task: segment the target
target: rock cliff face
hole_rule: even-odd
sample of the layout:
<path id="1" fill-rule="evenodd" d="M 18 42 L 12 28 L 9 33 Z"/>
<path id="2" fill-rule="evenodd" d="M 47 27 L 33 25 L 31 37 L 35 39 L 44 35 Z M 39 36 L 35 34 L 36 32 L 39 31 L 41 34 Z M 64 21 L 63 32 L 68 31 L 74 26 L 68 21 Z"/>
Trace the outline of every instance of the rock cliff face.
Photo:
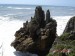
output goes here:
<path id="1" fill-rule="evenodd" d="M 16 37 L 12 44 L 11 45 L 17 50 L 15 51 L 27 52 L 28 51 L 29 52 L 38 54 L 38 56 L 46 56 L 48 53 L 50 49 L 51 48 L 54 41 L 56 37 L 56 30 L 57 24 L 55 20 L 50 17 L 50 13 L 49 10 L 47 10 L 46 15 L 46 19 L 45 21 L 45 16 L 44 12 L 40 6 L 37 6 L 35 10 L 35 13 L 34 17 L 31 17 L 31 21 L 29 23 L 28 21 L 25 23 L 23 23 L 23 27 L 21 27 L 17 32 L 16 30 L 15 37 Z"/>
<path id="2" fill-rule="evenodd" d="M 50 50 L 50 54 L 47 56 L 54 56 L 52 55 L 56 56 L 75 56 L 75 16 L 71 18 L 68 22 L 62 35 L 56 38 L 56 39 L 53 44 L 52 48 Z M 59 54 L 58 55 L 58 53 L 59 53 Z M 63 55 L 63 54 L 64 54 L 65 55 Z"/>
<path id="3" fill-rule="evenodd" d="M 70 32 L 75 30 L 75 16 L 71 18 L 68 22 L 64 31 L 65 32 Z"/>

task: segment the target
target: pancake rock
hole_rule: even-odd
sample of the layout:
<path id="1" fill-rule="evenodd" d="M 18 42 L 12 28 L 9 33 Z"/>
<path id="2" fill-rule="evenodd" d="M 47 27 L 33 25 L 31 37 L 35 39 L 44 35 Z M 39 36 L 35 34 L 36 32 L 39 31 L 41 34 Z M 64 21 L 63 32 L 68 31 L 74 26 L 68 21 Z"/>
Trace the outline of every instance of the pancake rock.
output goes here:
<path id="1" fill-rule="evenodd" d="M 53 19 L 50 17 L 50 13 L 48 9 L 46 13 L 46 17 L 45 18 L 45 14 L 41 7 L 42 6 L 37 6 L 35 10 L 35 14 L 33 18 L 32 16 L 30 22 L 26 21 L 26 23 L 23 23 L 23 27 L 21 27 L 17 32 L 16 30 L 15 37 L 16 37 L 14 41 L 12 42 L 11 46 L 12 46 L 17 50 L 15 51 L 28 52 L 34 53 L 39 55 L 37 56 L 46 56 L 48 53 L 50 49 L 51 48 L 54 41 L 56 37 L 56 32 L 57 22 Z"/>

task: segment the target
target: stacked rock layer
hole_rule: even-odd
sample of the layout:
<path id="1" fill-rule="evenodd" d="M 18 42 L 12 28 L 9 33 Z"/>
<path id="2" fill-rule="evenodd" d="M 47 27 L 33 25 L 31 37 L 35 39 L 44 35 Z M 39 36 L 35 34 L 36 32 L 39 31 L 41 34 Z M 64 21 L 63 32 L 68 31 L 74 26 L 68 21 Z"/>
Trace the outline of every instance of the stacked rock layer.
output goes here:
<path id="1" fill-rule="evenodd" d="M 46 18 L 44 12 L 40 6 L 37 6 L 35 10 L 35 14 L 33 18 L 32 16 L 30 22 L 26 21 L 26 23 L 23 23 L 23 27 L 21 27 L 17 32 L 16 30 L 15 37 L 16 37 L 12 44 L 11 44 L 16 50 L 17 51 L 25 52 L 29 52 L 38 54 L 38 56 L 46 56 L 48 53 L 50 49 L 51 48 L 54 41 L 56 37 L 56 30 L 57 24 L 55 20 L 50 17 L 50 13 L 48 9 L 46 13 Z"/>

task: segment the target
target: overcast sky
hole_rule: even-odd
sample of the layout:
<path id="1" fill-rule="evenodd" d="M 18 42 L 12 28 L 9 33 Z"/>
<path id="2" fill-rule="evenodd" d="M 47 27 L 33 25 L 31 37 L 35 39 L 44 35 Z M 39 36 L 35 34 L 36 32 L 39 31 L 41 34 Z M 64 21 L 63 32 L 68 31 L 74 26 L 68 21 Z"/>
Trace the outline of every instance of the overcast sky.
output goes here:
<path id="1" fill-rule="evenodd" d="M 0 0 L 0 4 L 31 4 L 35 5 L 33 4 L 38 5 L 50 5 L 63 6 L 75 6 L 75 0 Z"/>

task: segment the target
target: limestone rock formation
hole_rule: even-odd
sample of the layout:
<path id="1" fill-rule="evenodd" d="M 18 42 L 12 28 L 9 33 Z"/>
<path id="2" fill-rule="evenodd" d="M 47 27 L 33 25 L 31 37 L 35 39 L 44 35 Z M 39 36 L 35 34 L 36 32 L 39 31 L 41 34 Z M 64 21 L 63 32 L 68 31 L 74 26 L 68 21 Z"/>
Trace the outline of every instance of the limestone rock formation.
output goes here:
<path id="1" fill-rule="evenodd" d="M 75 30 L 75 16 L 71 18 L 68 22 L 64 31 L 65 32 L 70 32 Z"/>
<path id="2" fill-rule="evenodd" d="M 55 20 L 53 19 L 50 20 L 50 13 L 48 9 L 46 16 L 46 20 L 45 21 L 45 16 L 44 12 L 41 7 L 42 6 L 37 6 L 35 10 L 35 13 L 34 17 L 31 17 L 31 21 L 29 23 L 28 21 L 25 23 L 23 23 L 23 27 L 21 27 L 17 32 L 16 30 L 15 37 L 16 37 L 12 44 L 11 45 L 18 51 L 25 52 L 29 52 L 34 53 L 39 55 L 37 56 L 46 56 L 48 53 L 50 49 L 51 48 L 54 41 L 56 37 L 56 30 L 57 24 Z"/>
<path id="3" fill-rule="evenodd" d="M 35 18 L 40 27 L 44 27 L 45 25 L 44 26 L 45 22 L 45 16 L 44 12 L 41 7 L 42 6 L 38 6 L 37 8 L 36 6 L 35 13 L 34 18 Z"/>
<path id="4" fill-rule="evenodd" d="M 50 15 L 50 11 L 48 10 L 47 9 L 46 16 L 46 24 L 52 21 L 52 19 Z"/>

